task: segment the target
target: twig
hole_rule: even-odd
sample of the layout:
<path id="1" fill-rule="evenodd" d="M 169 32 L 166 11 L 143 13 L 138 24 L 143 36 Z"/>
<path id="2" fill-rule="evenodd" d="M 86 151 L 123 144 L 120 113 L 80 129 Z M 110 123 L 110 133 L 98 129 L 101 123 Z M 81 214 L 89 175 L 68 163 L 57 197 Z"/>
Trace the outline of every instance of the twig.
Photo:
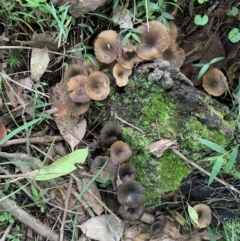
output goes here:
<path id="1" fill-rule="evenodd" d="M 64 237 L 64 230 L 66 219 L 67 213 L 66 209 L 67 211 L 70 196 L 72 187 L 72 183 L 73 181 L 72 177 L 70 177 L 69 184 L 67 191 L 67 194 L 65 202 L 65 211 L 63 213 L 62 221 L 60 231 L 60 236 L 59 241 L 63 241 Z"/>
<path id="2" fill-rule="evenodd" d="M 0 240 L 1 241 L 5 241 L 7 237 L 6 237 L 9 233 L 13 225 L 13 223 L 10 223 L 6 229 Z"/>
<path id="3" fill-rule="evenodd" d="M 9 146 L 17 144 L 23 144 L 27 142 L 28 141 L 29 143 L 33 143 L 48 144 L 54 141 L 59 141 L 63 140 L 63 137 L 61 136 L 50 136 L 46 135 L 46 136 L 37 137 L 33 137 L 26 139 L 28 138 L 23 138 L 10 140 L 3 144 L 2 146 Z"/>
<path id="4" fill-rule="evenodd" d="M 49 240 L 52 241 L 58 241 L 59 239 L 59 235 L 54 232 L 48 227 L 36 219 L 27 212 L 25 211 L 15 203 L 15 202 L 8 198 L 4 198 L 7 197 L 3 194 L 2 193 L 0 197 L 4 199 L 3 201 L 0 201 L 0 207 L 2 210 L 0 211 L 7 211 L 11 213 L 14 217 L 24 224 L 32 229 L 37 233 L 43 237 L 48 238 L 49 236 Z"/>
<path id="5" fill-rule="evenodd" d="M 189 159 L 180 152 L 174 148 L 171 148 L 173 152 L 189 164 L 195 168 L 199 170 L 203 173 L 207 175 L 207 176 L 211 176 L 211 173 L 210 173 Z M 240 194 L 240 191 L 228 183 L 217 177 L 215 177 L 215 180 L 222 184 L 227 188 L 232 190 L 239 194 Z"/>

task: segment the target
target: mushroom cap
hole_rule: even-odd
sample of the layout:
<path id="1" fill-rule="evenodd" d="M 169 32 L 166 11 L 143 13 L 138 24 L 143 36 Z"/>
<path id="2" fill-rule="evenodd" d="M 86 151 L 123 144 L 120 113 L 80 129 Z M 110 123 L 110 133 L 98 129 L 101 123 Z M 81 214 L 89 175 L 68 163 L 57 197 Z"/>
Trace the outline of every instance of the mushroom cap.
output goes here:
<path id="1" fill-rule="evenodd" d="M 110 81 L 109 77 L 105 74 L 99 71 L 98 71 L 91 73 L 88 77 L 88 79 L 85 85 L 87 95 L 92 99 L 95 100 L 102 100 L 106 98 L 109 95 L 110 91 Z"/>
<path id="2" fill-rule="evenodd" d="M 223 94 L 225 92 L 227 85 L 226 77 L 224 75 L 218 68 L 213 68 L 209 70 L 203 75 L 203 80 L 202 85 L 205 91 L 209 94 L 213 96 L 219 96 Z"/>
<path id="3" fill-rule="evenodd" d="M 100 138 L 102 146 L 109 147 L 115 142 L 120 139 L 120 138 L 122 134 L 122 130 L 120 126 L 116 123 L 112 122 L 110 122 L 103 127 L 100 132 Z"/>
<path id="4" fill-rule="evenodd" d="M 108 173 L 110 173 L 110 179 L 112 179 L 116 173 L 116 169 L 114 164 L 112 162 L 110 158 L 106 156 L 97 156 L 93 161 L 90 167 L 90 170 L 93 175 L 95 175 L 103 166 L 106 162 L 107 160 L 107 163 L 103 170 L 102 171 L 99 175 L 98 178 L 102 180 L 105 180 L 107 176 Z"/>
<path id="5" fill-rule="evenodd" d="M 67 69 L 65 70 L 63 78 L 64 82 L 70 81 L 69 80 L 70 78 L 77 75 L 83 75 L 88 76 L 88 72 L 87 71 L 83 66 L 77 65 L 73 64 L 75 65 L 69 65 Z"/>
<path id="6" fill-rule="evenodd" d="M 146 200 L 146 198 L 144 194 L 143 194 L 145 191 L 145 189 L 139 182 L 135 181 L 130 181 L 122 184 L 118 189 L 117 194 L 117 198 L 119 203 L 125 205 L 123 206 L 130 208 L 128 207 L 134 208 L 143 205 Z"/>
<path id="7" fill-rule="evenodd" d="M 72 116 L 78 116 L 84 113 L 89 109 L 90 105 L 90 101 L 88 101 L 84 103 L 77 102 L 73 102 L 67 103 L 68 107 L 68 110 Z"/>
<path id="8" fill-rule="evenodd" d="M 168 48 L 171 48 L 174 43 L 175 43 L 177 39 L 178 31 L 176 24 L 172 21 L 169 21 L 170 33 L 169 31 L 170 39 L 170 43 Z"/>
<path id="9" fill-rule="evenodd" d="M 157 58 L 168 48 L 170 40 L 169 34 L 167 31 L 165 26 L 161 23 L 157 21 L 150 21 L 148 22 L 149 28 L 149 32 L 148 29 L 147 23 L 140 26 L 137 28 L 143 33 L 139 35 L 141 42 L 138 46 L 137 51 L 136 51 L 139 57 L 146 60 L 153 60 Z"/>
<path id="10" fill-rule="evenodd" d="M 142 61 L 143 61 L 143 59 L 139 57 L 135 51 L 130 51 L 124 48 L 123 49 L 123 54 L 121 62 L 119 59 L 119 61 L 122 65 L 124 68 L 128 69 L 132 69 L 137 65 Z"/>
<path id="11" fill-rule="evenodd" d="M 185 59 L 185 53 L 183 49 L 179 47 L 177 43 L 176 42 L 170 47 L 172 48 L 169 48 L 162 53 L 161 56 L 162 59 L 167 61 L 171 64 L 175 66 L 176 68 L 180 68 L 182 65 Z"/>
<path id="12" fill-rule="evenodd" d="M 119 209 L 119 213 L 122 218 L 127 221 L 132 222 L 139 220 L 142 216 L 144 212 L 145 208 L 144 209 L 144 205 L 142 205 L 138 207 L 134 208 L 130 208 L 126 209 L 125 208 L 122 204 Z"/>
<path id="13" fill-rule="evenodd" d="M 122 141 L 115 141 L 111 146 L 109 152 L 110 150 L 110 156 L 114 164 L 117 165 L 123 164 L 123 163 L 128 161 L 131 157 L 132 156 L 132 152 L 128 144 Z"/>
<path id="14" fill-rule="evenodd" d="M 194 208 L 198 215 L 198 224 L 200 225 L 198 225 L 191 220 L 191 221 L 193 225 L 194 226 L 198 228 L 204 228 L 211 223 L 212 218 L 211 214 L 211 210 L 209 206 L 205 204 L 198 204 L 194 206 L 193 205 L 193 210 Z"/>
<path id="15" fill-rule="evenodd" d="M 84 60 L 82 64 L 83 67 L 86 68 L 87 72 L 88 70 L 88 74 L 90 74 L 95 71 L 99 71 L 100 67 L 98 63 L 95 65 L 92 61 L 88 60 Z"/>
<path id="16" fill-rule="evenodd" d="M 150 227 L 150 230 L 151 236 L 158 237 L 162 237 L 164 234 L 163 230 L 165 225 L 166 221 L 165 217 L 162 215 L 161 214 L 160 219 L 158 216 L 158 220 L 153 223 Z"/>
<path id="17" fill-rule="evenodd" d="M 112 62 L 117 58 L 120 44 L 120 38 L 119 34 L 115 31 L 111 30 L 104 30 L 106 31 L 102 31 L 97 37 L 94 43 L 94 49 L 95 55 L 98 60 L 103 63 L 107 63 L 107 64 Z"/>
<path id="18" fill-rule="evenodd" d="M 79 102 L 83 103 L 91 100 L 89 96 L 88 96 L 86 92 L 85 85 L 87 81 L 88 77 L 83 75 L 78 75 L 71 77 L 67 83 L 67 90 L 72 92 L 69 95 L 70 98 L 75 102 Z"/>
<path id="19" fill-rule="evenodd" d="M 136 173 L 136 169 L 134 165 L 130 163 L 123 163 L 125 164 L 120 165 L 118 171 L 119 177 L 122 182 L 134 181 L 135 179 Z"/>
<path id="20" fill-rule="evenodd" d="M 114 76 L 116 80 L 116 84 L 120 87 L 127 85 L 128 81 L 129 81 L 128 77 L 132 74 L 132 70 L 128 69 L 126 69 L 126 68 L 121 65 L 123 64 L 118 63 L 114 66 L 113 71 L 113 76 Z"/>

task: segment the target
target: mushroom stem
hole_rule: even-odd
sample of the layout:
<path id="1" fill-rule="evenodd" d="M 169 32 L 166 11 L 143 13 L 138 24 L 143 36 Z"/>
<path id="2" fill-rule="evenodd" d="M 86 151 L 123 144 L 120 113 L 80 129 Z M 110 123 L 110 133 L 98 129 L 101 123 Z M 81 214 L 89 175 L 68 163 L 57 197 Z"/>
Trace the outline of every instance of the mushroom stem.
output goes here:
<path id="1" fill-rule="evenodd" d="M 152 224 L 155 220 L 155 219 L 154 215 L 144 212 L 141 218 L 140 219 L 141 221 L 147 223 L 148 224 Z"/>

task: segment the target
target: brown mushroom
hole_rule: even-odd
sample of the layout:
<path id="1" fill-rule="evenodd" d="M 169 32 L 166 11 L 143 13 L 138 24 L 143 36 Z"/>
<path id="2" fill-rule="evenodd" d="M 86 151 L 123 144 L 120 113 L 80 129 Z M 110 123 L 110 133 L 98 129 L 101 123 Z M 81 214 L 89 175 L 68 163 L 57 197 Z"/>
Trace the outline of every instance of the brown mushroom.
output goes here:
<path id="1" fill-rule="evenodd" d="M 131 208 L 139 207 L 139 206 L 143 205 L 146 200 L 146 198 L 144 194 L 145 190 L 145 188 L 138 182 L 134 181 L 131 181 L 123 183 L 118 189 L 117 194 L 117 196 L 118 202 L 126 207 Z"/>
<path id="2" fill-rule="evenodd" d="M 75 102 L 79 102 L 83 103 L 91 100 L 91 98 L 87 95 L 85 87 L 85 85 L 88 79 L 88 77 L 83 75 L 77 75 L 75 76 L 70 78 L 68 82 L 67 83 L 67 90 L 70 91 L 69 97 Z"/>
<path id="3" fill-rule="evenodd" d="M 113 71 L 113 76 L 115 77 L 116 81 L 116 83 L 119 87 L 126 86 L 129 80 L 128 77 L 132 74 L 132 70 L 124 68 L 120 63 L 118 63 L 114 66 Z"/>
<path id="4" fill-rule="evenodd" d="M 209 94 L 214 96 L 218 96 L 222 95 L 225 91 L 227 87 L 227 83 L 226 78 L 222 72 L 217 68 L 213 68 L 209 70 L 203 75 L 203 80 L 202 85 L 205 91 Z"/>
<path id="5" fill-rule="evenodd" d="M 82 65 L 88 72 L 88 74 L 90 74 L 95 71 L 99 71 L 100 67 L 98 63 L 96 63 L 96 65 L 90 60 L 84 60 Z"/>
<path id="6" fill-rule="evenodd" d="M 111 146 L 109 152 L 110 150 L 110 156 L 112 160 L 115 165 L 119 165 L 123 164 L 123 163 L 128 161 L 131 157 L 132 156 L 132 152 L 128 144 L 122 141 L 115 141 Z"/>
<path id="7" fill-rule="evenodd" d="M 70 78 L 77 75 L 83 75 L 88 76 L 88 72 L 87 71 L 83 66 L 77 65 L 69 65 L 67 69 L 65 70 L 63 78 L 64 82 L 70 81 L 69 80 Z"/>
<path id="8" fill-rule="evenodd" d="M 91 173 L 94 175 L 103 167 L 106 162 L 107 162 L 106 166 L 104 168 L 100 174 L 99 174 L 98 178 L 102 180 L 105 180 L 108 174 L 111 180 L 112 180 L 115 175 L 117 170 L 115 166 L 112 162 L 110 158 L 106 156 L 97 156 L 93 161 L 91 164 L 90 169 Z"/>
<path id="9" fill-rule="evenodd" d="M 153 60 L 157 58 L 168 48 L 170 40 L 169 34 L 166 29 L 164 25 L 162 23 L 153 20 L 138 27 L 138 29 L 142 32 L 139 36 L 141 42 L 138 46 L 137 51 L 136 51 L 139 57 L 146 60 Z"/>
<path id="10" fill-rule="evenodd" d="M 125 208 L 122 204 L 119 209 L 119 213 L 122 218 L 127 221 L 132 222 L 139 220 L 142 216 L 144 212 L 145 208 L 144 209 L 144 205 L 142 205 L 138 207 L 134 208 L 130 208 L 126 209 Z"/>
<path id="11" fill-rule="evenodd" d="M 67 103 L 68 107 L 68 110 L 72 116 L 78 116 L 84 113 L 89 109 L 90 105 L 90 101 L 83 103 L 77 102 L 73 102 Z"/>
<path id="12" fill-rule="evenodd" d="M 103 63 L 107 63 L 108 64 L 112 62 L 117 58 L 119 49 L 120 43 L 121 42 L 119 34 L 115 31 L 111 30 L 104 30 L 106 31 L 102 31 L 97 37 L 94 43 L 94 49 L 95 55 L 98 60 Z"/>
<path id="13" fill-rule="evenodd" d="M 185 53 L 183 49 L 179 47 L 177 43 L 175 42 L 172 46 L 163 52 L 160 57 L 164 60 L 168 61 L 169 63 L 173 65 L 177 68 L 180 68 L 182 65 L 185 59 Z"/>
<path id="14" fill-rule="evenodd" d="M 197 212 L 198 216 L 198 223 L 195 223 L 191 218 L 192 225 L 198 228 L 204 228 L 208 226 L 211 222 L 212 218 L 211 214 L 211 210 L 209 206 L 205 204 L 198 204 L 194 206 L 193 205 L 193 209 Z"/>
<path id="15" fill-rule="evenodd" d="M 170 39 L 170 43 L 168 47 L 169 48 L 171 48 L 173 46 L 177 39 L 178 31 L 176 24 L 172 21 L 169 21 L 170 33 L 169 31 Z"/>
<path id="16" fill-rule="evenodd" d="M 124 182 L 133 181 L 135 180 L 136 173 L 136 169 L 134 165 L 130 163 L 125 163 L 121 165 L 120 165 L 118 170 L 118 174 L 121 181 L 124 183 Z"/>
<path id="17" fill-rule="evenodd" d="M 106 98 L 109 95 L 110 91 L 110 81 L 109 77 L 105 74 L 99 71 L 98 71 L 91 73 L 88 77 L 88 79 L 85 85 L 87 95 L 92 99 L 95 100 L 102 100 Z"/>
<path id="18" fill-rule="evenodd" d="M 152 224 L 150 227 L 150 229 L 151 237 L 158 238 L 162 237 L 164 235 L 164 231 L 163 231 L 166 221 L 165 217 L 162 215 L 160 216 L 159 216 L 157 220 L 153 223 Z"/>
<path id="19" fill-rule="evenodd" d="M 114 123 L 112 122 L 107 124 L 101 129 L 100 134 L 100 138 L 102 146 L 109 147 L 115 142 L 120 139 L 120 138 L 122 134 L 122 130 L 120 126 L 116 123 Z"/>

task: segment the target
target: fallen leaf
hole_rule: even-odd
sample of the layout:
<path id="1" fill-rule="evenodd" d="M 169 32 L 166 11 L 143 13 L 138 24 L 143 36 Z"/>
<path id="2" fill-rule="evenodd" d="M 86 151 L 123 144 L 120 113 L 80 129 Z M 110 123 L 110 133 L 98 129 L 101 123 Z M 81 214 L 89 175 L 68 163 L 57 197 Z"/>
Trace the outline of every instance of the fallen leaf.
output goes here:
<path id="1" fill-rule="evenodd" d="M 96 217 L 94 217 L 88 220 L 81 225 L 78 226 L 86 236 L 87 236 L 91 239 L 102 241 L 119 241 L 122 237 L 125 225 L 124 221 L 119 222 L 113 215 L 109 214 L 107 215 L 103 215 Z"/>
<path id="2" fill-rule="evenodd" d="M 132 29 L 133 28 L 132 15 L 128 10 L 118 5 L 113 9 L 113 14 L 112 19 L 114 23 L 116 23 L 120 25 L 120 28 Z"/>
<path id="3" fill-rule="evenodd" d="M 88 148 L 84 148 L 86 149 L 80 149 L 73 152 L 65 156 L 60 158 L 57 160 L 52 164 L 48 166 L 45 166 L 38 170 L 36 170 L 31 173 L 36 174 L 35 180 L 41 181 L 50 180 L 70 173 L 76 169 L 75 163 L 84 163 L 87 157 L 88 153 Z"/>
<path id="4" fill-rule="evenodd" d="M 146 147 L 147 149 L 157 157 L 161 157 L 163 155 L 164 151 L 168 149 L 172 146 L 176 144 L 176 141 L 174 141 L 167 139 L 164 139 L 160 140 Z"/>
<path id="5" fill-rule="evenodd" d="M 7 134 L 7 129 L 6 129 L 4 124 L 2 123 L 0 123 L 0 140 L 2 140 Z"/>
<path id="6" fill-rule="evenodd" d="M 35 48 L 32 50 L 31 61 L 31 65 L 30 63 L 31 71 L 31 78 L 35 81 L 39 81 L 41 77 L 45 71 L 47 67 L 50 60 L 49 54 L 48 50 L 43 49 L 39 49 Z"/>

